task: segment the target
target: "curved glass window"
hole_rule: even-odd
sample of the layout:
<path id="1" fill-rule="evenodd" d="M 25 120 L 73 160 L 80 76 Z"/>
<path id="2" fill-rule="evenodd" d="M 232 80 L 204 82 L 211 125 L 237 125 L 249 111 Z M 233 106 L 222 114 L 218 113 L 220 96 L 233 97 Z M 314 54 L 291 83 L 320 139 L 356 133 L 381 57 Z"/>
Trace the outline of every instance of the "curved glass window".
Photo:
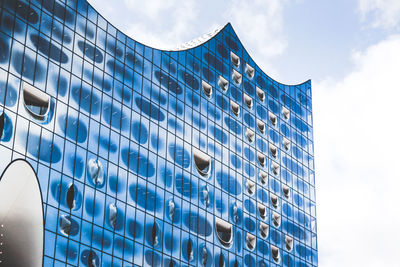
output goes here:
<path id="1" fill-rule="evenodd" d="M 235 67 L 239 67 L 240 63 L 240 60 L 239 55 L 238 57 L 235 53 L 231 52 L 230 55 L 231 61 Z"/>
<path id="2" fill-rule="evenodd" d="M 4 111 L 3 112 L 0 116 L 0 139 L 2 138 L 4 129 L 5 116 Z"/>
<path id="3" fill-rule="evenodd" d="M 281 224 L 281 215 L 275 212 L 273 212 L 272 217 L 274 226 L 277 227 L 279 227 Z"/>
<path id="4" fill-rule="evenodd" d="M 253 131 L 248 128 L 246 128 L 246 132 L 245 132 L 247 140 L 251 143 L 253 143 L 255 138 L 255 134 L 254 131 Z"/>
<path id="5" fill-rule="evenodd" d="M 279 200 L 277 196 L 271 193 L 270 196 L 271 202 L 273 206 L 273 207 L 277 208 L 279 204 Z"/>
<path id="6" fill-rule="evenodd" d="M 242 75 L 240 73 L 235 70 L 233 70 L 232 77 L 232 78 L 237 85 L 240 85 L 242 81 Z"/>
<path id="7" fill-rule="evenodd" d="M 112 202 L 109 206 L 109 218 L 108 216 L 109 223 L 111 227 L 115 228 L 115 226 L 117 219 L 117 208 L 115 204 L 113 203 Z"/>
<path id="8" fill-rule="evenodd" d="M 174 221 L 175 208 L 175 204 L 173 200 L 169 200 L 168 205 L 168 214 L 171 221 Z"/>
<path id="9" fill-rule="evenodd" d="M 247 75 L 251 80 L 254 76 L 255 71 L 253 67 L 251 67 L 247 62 L 246 64 L 245 71 Z"/>
<path id="10" fill-rule="evenodd" d="M 290 116 L 290 112 L 289 109 L 286 108 L 282 106 L 282 113 L 283 117 L 287 120 L 289 120 Z"/>
<path id="11" fill-rule="evenodd" d="M 251 251 L 255 249 L 256 243 L 256 237 L 253 235 L 249 233 L 246 233 L 246 244 L 247 248 Z"/>
<path id="12" fill-rule="evenodd" d="M 277 124 L 277 119 L 276 115 L 271 112 L 268 112 L 268 117 L 270 121 L 272 124 L 272 125 L 276 126 Z"/>
<path id="13" fill-rule="evenodd" d="M 265 239 L 266 238 L 268 237 L 269 233 L 269 225 L 265 224 L 267 223 L 260 222 L 259 230 L 260 232 L 261 237 Z"/>
<path id="14" fill-rule="evenodd" d="M 272 162 L 271 165 L 272 172 L 276 175 L 279 175 L 280 166 L 275 162 Z"/>
<path id="15" fill-rule="evenodd" d="M 228 90 L 229 84 L 228 79 L 227 81 L 224 77 L 220 76 L 219 75 L 218 84 L 218 85 L 224 92 Z"/>
<path id="16" fill-rule="evenodd" d="M 68 215 L 62 214 L 60 217 L 60 222 L 59 220 L 60 226 L 60 232 L 67 236 L 70 234 L 71 230 L 72 223 Z"/>
<path id="17" fill-rule="evenodd" d="M 290 151 L 291 143 L 289 139 L 285 138 L 283 138 L 283 145 L 286 151 Z"/>
<path id="18" fill-rule="evenodd" d="M 70 208 L 68 209 L 73 209 L 75 206 L 75 187 L 72 183 L 67 190 L 66 198 L 67 206 Z"/>
<path id="19" fill-rule="evenodd" d="M 273 260 L 277 263 L 281 262 L 280 261 L 280 252 L 278 247 L 271 245 L 271 252 Z"/>
<path id="20" fill-rule="evenodd" d="M 266 219 L 267 213 L 266 206 L 262 205 L 263 204 L 258 203 L 258 212 L 260 217 L 264 220 Z"/>
<path id="21" fill-rule="evenodd" d="M 276 158 L 277 156 L 277 147 L 271 144 L 270 143 L 269 148 L 270 152 L 272 156 Z"/>
<path id="22" fill-rule="evenodd" d="M 288 198 L 290 197 L 290 189 L 287 185 L 283 184 L 282 185 L 282 190 L 285 197 Z"/>
<path id="23" fill-rule="evenodd" d="M 244 94 L 244 102 L 249 109 L 252 109 L 253 103 L 253 99 L 249 96 L 246 94 Z"/>
<path id="24" fill-rule="evenodd" d="M 293 248 L 293 238 L 287 235 L 285 237 L 285 246 L 288 251 L 291 251 Z"/>
<path id="25" fill-rule="evenodd" d="M 265 94 L 263 90 L 257 86 L 256 87 L 256 92 L 257 96 L 261 102 L 264 102 L 265 96 Z"/>
<path id="26" fill-rule="evenodd" d="M 200 175 L 204 176 L 208 176 L 211 170 L 211 157 L 205 153 L 199 150 L 200 149 L 193 148 L 193 157 L 196 168 Z"/>
<path id="27" fill-rule="evenodd" d="M 246 183 L 246 187 L 248 194 L 253 195 L 255 192 L 255 183 L 249 180 L 247 180 Z"/>
<path id="28" fill-rule="evenodd" d="M 259 131 L 263 134 L 265 133 L 265 123 L 258 119 L 257 120 L 257 127 Z"/>
<path id="29" fill-rule="evenodd" d="M 48 113 L 49 115 L 50 105 L 50 101 L 51 99 L 49 95 L 27 83 L 23 83 L 23 95 L 24 105 L 29 114 L 33 117 L 39 120 L 46 120 Z"/>
<path id="30" fill-rule="evenodd" d="M 257 157 L 259 164 L 263 167 L 265 166 L 266 162 L 266 160 L 265 155 L 261 154 L 263 153 L 257 152 Z"/>
<path id="31" fill-rule="evenodd" d="M 240 112 L 240 106 L 235 102 L 231 100 L 230 103 L 231 109 L 233 113 L 235 116 L 239 116 Z"/>
<path id="32" fill-rule="evenodd" d="M 212 87 L 211 85 L 204 81 L 202 81 L 202 89 L 204 94 L 209 98 L 211 98 L 213 92 L 212 91 Z"/>
<path id="33" fill-rule="evenodd" d="M 231 224 L 217 217 L 215 217 L 215 228 L 218 240 L 224 247 L 229 248 L 231 247 L 233 239 L 233 228 Z"/>
<path id="34" fill-rule="evenodd" d="M 266 185 L 268 181 L 268 177 L 267 173 L 261 170 L 260 169 L 259 176 L 261 183 L 265 185 L 265 183 Z"/>

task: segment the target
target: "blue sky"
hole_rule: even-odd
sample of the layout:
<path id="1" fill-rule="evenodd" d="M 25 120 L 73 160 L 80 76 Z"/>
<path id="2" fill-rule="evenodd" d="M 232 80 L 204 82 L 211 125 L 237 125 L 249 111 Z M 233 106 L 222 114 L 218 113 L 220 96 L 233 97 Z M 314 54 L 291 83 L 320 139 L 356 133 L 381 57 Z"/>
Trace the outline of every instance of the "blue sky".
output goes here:
<path id="1" fill-rule="evenodd" d="M 400 199 L 398 191 L 400 187 L 399 158 L 400 144 L 397 140 L 400 131 L 399 112 L 400 87 L 398 82 L 400 75 L 400 0 L 279 0 L 228 1 L 210 0 L 201 1 L 191 0 L 112 0 L 88 0 L 107 19 L 134 39 L 157 48 L 173 48 L 182 43 L 196 38 L 230 22 L 244 45 L 254 60 L 267 74 L 283 83 L 292 85 L 312 78 L 316 174 L 319 260 L 321 267 L 354 266 L 399 266 L 398 251 L 400 236 Z"/>

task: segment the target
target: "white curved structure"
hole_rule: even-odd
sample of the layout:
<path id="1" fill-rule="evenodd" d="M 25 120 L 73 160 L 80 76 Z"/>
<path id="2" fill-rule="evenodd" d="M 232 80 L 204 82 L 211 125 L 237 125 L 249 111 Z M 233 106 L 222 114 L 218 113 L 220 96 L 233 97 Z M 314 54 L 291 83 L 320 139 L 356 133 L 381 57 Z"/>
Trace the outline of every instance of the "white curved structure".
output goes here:
<path id="1" fill-rule="evenodd" d="M 2 227 L 0 229 L 2 246 L 0 247 L 2 264 L 0 266 L 27 266 L 38 267 L 42 266 L 43 255 L 44 219 L 41 193 L 38 181 L 35 173 L 29 163 L 23 160 L 16 160 L 9 165 L 2 174 L 0 182 L 0 224 Z"/>

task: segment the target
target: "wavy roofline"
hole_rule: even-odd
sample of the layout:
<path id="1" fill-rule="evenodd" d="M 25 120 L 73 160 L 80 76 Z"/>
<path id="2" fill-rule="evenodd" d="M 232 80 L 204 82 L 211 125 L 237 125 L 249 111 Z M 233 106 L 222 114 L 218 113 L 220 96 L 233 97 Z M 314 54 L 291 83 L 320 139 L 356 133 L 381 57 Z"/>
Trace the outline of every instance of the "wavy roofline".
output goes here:
<path id="1" fill-rule="evenodd" d="M 295 86 L 301 86 L 311 82 L 311 79 L 308 79 L 302 82 L 294 84 L 288 84 L 278 81 L 270 76 L 263 70 L 260 67 L 252 57 L 243 44 L 230 22 L 228 22 L 222 27 L 210 33 L 206 33 L 190 41 L 177 45 L 177 49 L 162 49 L 151 46 L 138 41 L 121 30 L 112 23 L 99 12 L 88 0 L 84 0 L 93 10 L 113 27 L 119 31 L 127 37 L 140 44 L 149 48 L 161 51 L 162 52 L 181 52 L 191 50 L 203 45 L 213 39 L 219 34 L 225 30 L 229 25 L 232 30 L 238 41 L 239 41 L 245 52 L 251 60 L 261 72 L 273 81 L 281 85 L 286 86 L 294 87 Z M 201 42 L 192 46 L 182 49 L 178 49 L 179 46 L 183 46 L 192 42 L 202 39 L 202 37 L 209 35 L 210 37 L 205 39 Z"/>
<path id="2" fill-rule="evenodd" d="M 302 82 L 294 84 L 287 84 L 280 82 L 273 78 L 260 68 L 260 67 L 256 62 L 243 44 L 243 43 L 240 39 L 234 28 L 230 22 L 228 22 L 225 26 L 224 28 L 230 25 L 235 35 L 250 59 L 251 59 L 258 68 L 260 70 L 273 81 L 285 86 L 300 86 L 309 83 L 311 83 L 311 79 L 308 79 Z"/>

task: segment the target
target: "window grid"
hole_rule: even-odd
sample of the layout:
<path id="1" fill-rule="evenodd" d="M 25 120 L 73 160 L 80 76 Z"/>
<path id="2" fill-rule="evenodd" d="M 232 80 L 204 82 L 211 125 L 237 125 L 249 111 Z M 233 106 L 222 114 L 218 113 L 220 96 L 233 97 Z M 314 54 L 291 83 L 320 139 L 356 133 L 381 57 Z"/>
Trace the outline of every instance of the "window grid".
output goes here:
<path id="1" fill-rule="evenodd" d="M 241 45 L 229 24 L 215 36 L 199 47 L 179 52 L 158 51 L 131 40 L 108 23 L 85 1 L 67 1 L 68 7 L 56 0 L 54 9 L 34 1 L 26 4 L 38 17 L 37 21 L 24 17 L 6 2 L 2 5 L 1 18 L 15 17 L 14 26 L 3 23 L 0 39 L 6 46 L 13 42 L 0 62 L 2 82 L 0 101 L 12 127 L 10 140 L 0 143 L 0 149 L 10 151 L 12 158 L 21 157 L 27 159 L 41 177 L 46 222 L 45 231 L 45 262 L 67 262 L 72 265 L 85 264 L 89 256 L 104 265 L 124 263 L 145 266 L 167 264 L 171 257 L 176 264 L 184 263 L 196 266 L 201 260 L 200 249 L 205 244 L 213 262 L 223 253 L 225 264 L 238 260 L 239 265 L 251 265 L 262 261 L 273 263 L 269 243 L 280 248 L 281 262 L 286 266 L 317 266 L 317 243 L 313 241 L 316 231 L 311 224 L 315 222 L 315 211 L 311 97 L 310 83 L 293 86 L 282 85 L 268 77 L 258 68 Z M 18 96 L 24 83 L 32 84 L 50 95 L 54 101 L 54 113 L 48 124 L 32 118 L 24 109 L 23 98 Z M 216 236 L 214 221 L 215 216 L 233 225 L 234 241 L 230 249 L 223 247 Z M 193 161 L 193 148 L 197 148 L 212 157 L 211 174 L 205 178 L 198 174 Z M 77 187 L 77 208 L 70 210 L 65 204 L 65 189 L 71 184 Z M 97 185 L 88 169 L 90 160 L 99 160 L 105 180 Z M 64 215 L 78 228 L 78 233 L 65 234 L 60 221 Z M 171 198 L 175 203 L 179 222 L 171 221 L 165 203 Z M 270 225 L 270 234 L 265 240 L 258 234 L 258 225 L 262 221 Z M 256 248 L 251 252 L 246 246 L 246 232 L 256 236 Z M 241 221 L 236 224 L 232 221 L 232 203 L 239 205 Z M 284 237 L 286 233 L 294 239 L 294 249 L 289 252 L 284 249 Z M 116 226 L 109 225 L 111 203 L 117 204 Z M 281 226 L 273 226 L 270 216 L 274 210 L 282 216 Z M 213 87 L 210 99 L 200 89 L 203 80 Z M 267 206 L 267 219 L 261 219 L 257 213 L 258 203 Z M 256 133 L 255 141 L 251 143 L 244 137 L 246 126 Z M 233 114 L 229 106 L 231 99 L 241 107 L 239 117 Z M 217 84 L 220 75 L 230 83 L 226 93 Z M 290 151 L 285 151 L 279 143 L 285 136 L 292 142 Z M 250 196 L 246 190 L 246 180 L 255 181 L 255 193 Z M 240 58 L 240 65 L 234 67 L 228 55 L 232 51 Z M 49 43 L 47 50 L 32 37 L 35 33 Z M 262 184 L 258 177 L 260 168 L 268 174 L 267 184 Z M 266 124 L 265 133 L 260 133 L 255 122 L 258 118 Z M 257 161 L 257 151 L 267 156 L 264 168 Z M 279 206 L 275 209 L 270 202 L 270 194 L 278 195 Z M 183 249 L 189 241 L 193 243 L 193 256 L 188 255 Z M 277 176 L 271 173 L 270 166 L 275 161 L 281 170 Z M 243 94 L 247 94 L 254 102 L 250 109 L 243 101 Z M 202 196 L 204 188 L 208 188 L 210 201 L 207 207 Z M 268 111 L 277 116 L 277 125 L 273 126 L 268 119 Z M 233 69 L 242 75 L 241 82 L 236 83 L 232 78 Z M 269 144 L 275 145 L 278 150 L 276 159 L 269 153 Z M 256 86 L 265 91 L 263 103 L 256 95 Z M 282 192 L 282 183 L 290 187 L 290 197 L 286 198 Z M 254 77 L 249 77 L 245 71 L 246 64 L 254 68 Z M 288 120 L 283 117 L 282 106 L 289 110 L 290 116 Z M 174 237 L 162 235 L 164 229 L 171 229 Z M 256 209 L 254 214 L 246 204 L 248 200 Z M 169 248 L 165 242 L 172 242 L 177 247 Z M 0 165 L 5 166 L 10 159 L 4 158 Z M 199 221 L 208 227 L 199 230 Z M 188 195 L 185 191 L 187 184 L 191 185 Z M 62 17 L 57 10 L 65 10 Z M 99 235 L 105 240 L 99 243 Z M 160 77 L 155 74 L 158 69 Z"/>

